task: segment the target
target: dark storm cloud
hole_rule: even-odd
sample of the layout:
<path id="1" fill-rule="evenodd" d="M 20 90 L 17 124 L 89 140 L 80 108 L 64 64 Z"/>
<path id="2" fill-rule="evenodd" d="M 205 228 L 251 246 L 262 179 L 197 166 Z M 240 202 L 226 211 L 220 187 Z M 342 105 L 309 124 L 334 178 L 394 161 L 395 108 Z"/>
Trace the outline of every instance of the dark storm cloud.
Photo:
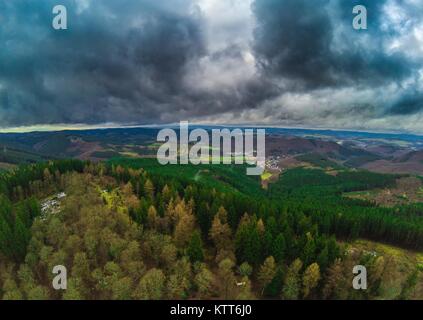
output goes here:
<path id="1" fill-rule="evenodd" d="M 405 35 L 423 20 L 423 4 L 409 0 L 252 0 L 251 12 L 243 12 L 242 17 L 256 24 L 253 35 L 248 23 L 234 19 L 242 6 L 236 1 L 226 4 L 231 12 L 207 11 L 209 7 L 226 8 L 222 3 L 204 0 L 15 0 L 0 2 L 0 127 L 40 124 L 78 123 L 95 124 L 111 122 L 121 124 L 149 124 L 201 119 L 216 119 L 223 122 L 228 114 L 233 121 L 262 121 L 273 122 L 281 118 L 288 124 L 313 123 L 317 125 L 339 120 L 342 126 L 355 116 L 355 123 L 403 114 L 416 115 L 422 112 L 422 96 L 417 88 L 421 87 L 422 53 L 415 36 L 408 39 Z M 352 9 L 355 4 L 364 4 L 368 10 L 368 31 L 357 31 L 352 28 Z M 52 7 L 60 3 L 67 7 L 69 30 L 56 31 L 52 27 Z M 385 23 L 387 3 L 399 4 L 408 18 L 400 23 Z M 390 50 L 388 44 L 398 39 L 400 49 Z"/>
<path id="2" fill-rule="evenodd" d="M 398 115 L 411 115 L 423 111 L 423 92 L 414 92 L 405 94 L 398 99 L 388 111 L 389 114 Z"/>
<path id="3" fill-rule="evenodd" d="M 262 69 L 271 76 L 284 78 L 294 83 L 297 87 L 309 89 L 325 87 L 353 85 L 380 85 L 393 81 L 400 81 L 413 73 L 415 66 L 414 62 L 409 60 L 401 53 L 388 54 L 383 49 L 383 42 L 387 37 L 391 37 L 396 33 L 392 30 L 383 30 L 384 13 L 382 7 L 388 2 L 384 0 L 312 0 L 256 0 L 253 7 L 258 23 L 255 33 L 255 51 Z M 352 28 L 352 8 L 358 4 L 365 5 L 368 11 L 368 31 L 357 31 Z"/>
<path id="4" fill-rule="evenodd" d="M 19 0 L 0 3 L 2 26 L 0 30 L 0 83 L 5 87 L 0 92 L 0 125 L 21 125 L 36 123 L 69 123 L 129 122 L 137 118 L 144 122 L 159 120 L 163 105 L 172 104 L 182 90 L 180 80 L 188 63 L 193 61 L 205 53 L 201 23 L 201 15 L 190 0 L 166 2 L 120 0 L 116 1 L 90 1 L 88 9 L 80 12 L 76 1 L 61 1 L 68 9 L 69 30 L 57 31 L 51 27 L 53 7 L 58 1 L 45 0 L 41 1 Z"/>
<path id="5" fill-rule="evenodd" d="M 68 10 L 68 30 L 57 31 L 51 27 L 53 6 L 58 4 L 57 0 L 18 0 L 0 3 L 2 26 L 0 30 L 0 42 L 3 47 L 0 51 L 0 110 L 0 126 L 65 123 L 79 123 L 92 124 L 110 122 L 129 124 L 138 124 L 168 122 L 253 107 L 270 95 L 271 87 L 267 80 L 259 76 L 240 82 L 234 81 L 232 89 L 196 88 L 198 82 L 207 81 L 210 76 L 206 73 L 192 86 L 184 84 L 185 77 L 199 69 L 199 59 L 208 58 L 211 64 L 218 66 L 229 62 L 242 67 L 242 49 L 234 45 L 208 55 L 204 32 L 204 18 L 195 0 L 154 1 L 150 0 L 107 0 L 103 1 L 75 0 L 60 1 Z"/>

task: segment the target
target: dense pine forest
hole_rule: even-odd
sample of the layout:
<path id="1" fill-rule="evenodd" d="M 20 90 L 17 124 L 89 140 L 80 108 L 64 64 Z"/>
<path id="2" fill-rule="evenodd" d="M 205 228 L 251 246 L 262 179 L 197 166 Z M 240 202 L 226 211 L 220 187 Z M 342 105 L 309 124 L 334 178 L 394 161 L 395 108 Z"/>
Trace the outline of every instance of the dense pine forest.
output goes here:
<path id="1" fill-rule="evenodd" d="M 246 176 L 244 166 L 159 166 L 154 159 L 116 159 L 103 163 L 94 163 L 71 160 L 53 161 L 28 165 L 0 174 L 0 297 L 4 299 L 376 299 L 383 298 L 404 299 L 423 298 L 423 277 L 420 265 L 402 266 L 400 271 L 391 258 L 366 250 L 353 249 L 347 244 L 359 239 L 372 240 L 415 252 L 423 251 L 423 206 L 419 204 L 384 208 L 365 201 L 343 197 L 344 193 L 394 185 L 398 176 L 346 170 L 332 176 L 323 170 L 300 168 L 289 170 L 267 189 L 263 189 L 258 178 Z M 358 264 L 366 265 L 369 275 L 368 290 L 360 291 L 352 289 L 353 267 Z M 57 265 L 65 265 L 68 271 L 68 290 L 58 292 L 51 287 L 53 267 Z"/>

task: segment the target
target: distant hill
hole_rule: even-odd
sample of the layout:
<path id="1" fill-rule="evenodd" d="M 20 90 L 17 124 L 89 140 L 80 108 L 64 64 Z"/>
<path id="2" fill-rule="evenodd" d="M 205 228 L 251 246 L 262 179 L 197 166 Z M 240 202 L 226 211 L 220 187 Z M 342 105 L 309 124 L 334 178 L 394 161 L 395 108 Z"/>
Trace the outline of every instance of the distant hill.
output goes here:
<path id="1" fill-rule="evenodd" d="M 268 157 L 300 157 L 315 163 L 317 160 L 353 168 L 364 168 L 372 171 L 383 172 L 423 174 L 423 138 L 417 135 L 356 132 L 348 131 L 266 128 L 267 135 L 266 142 L 266 152 Z M 0 147 L 9 150 L 9 154 L 1 154 L 0 162 L 11 164 L 34 162 L 47 159 L 68 158 L 97 161 L 119 157 L 142 158 L 150 158 L 155 156 L 158 146 L 156 139 L 158 133 L 161 128 L 122 128 L 81 130 L 52 132 L 12 133 L 0 133 Z M 207 130 L 223 127 L 213 126 L 198 126 Z"/>

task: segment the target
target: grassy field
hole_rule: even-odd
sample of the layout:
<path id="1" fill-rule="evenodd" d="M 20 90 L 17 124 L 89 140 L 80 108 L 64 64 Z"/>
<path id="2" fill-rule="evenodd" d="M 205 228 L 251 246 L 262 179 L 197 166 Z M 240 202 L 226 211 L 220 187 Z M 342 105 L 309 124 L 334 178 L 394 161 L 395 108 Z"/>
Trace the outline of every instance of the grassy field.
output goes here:
<path id="1" fill-rule="evenodd" d="M 264 172 L 261 176 L 262 181 L 266 181 L 270 179 L 272 176 L 273 175 L 269 172 Z"/>
<path id="2" fill-rule="evenodd" d="M 349 198 L 369 201 L 381 206 L 387 207 L 391 207 L 399 205 L 404 205 L 416 203 L 423 203 L 423 189 L 421 180 L 412 176 L 410 177 L 405 177 L 398 179 L 395 186 L 388 188 L 381 188 L 369 190 L 352 192 L 344 193 L 344 196 Z"/>
<path id="3" fill-rule="evenodd" d="M 115 158 L 107 162 L 112 165 L 119 165 L 136 169 L 143 168 L 149 173 L 169 178 L 183 178 L 189 181 L 194 181 L 217 189 L 221 191 L 234 191 L 244 193 L 250 195 L 261 195 L 263 191 L 260 185 L 260 177 L 246 175 L 247 165 L 206 165 L 202 164 L 198 165 L 160 165 L 156 159 L 143 158 L 141 159 Z"/>
<path id="4" fill-rule="evenodd" d="M 311 164 L 314 166 L 322 168 L 330 168 L 339 170 L 345 168 L 334 161 L 330 160 L 327 156 L 319 154 L 307 154 L 305 155 L 298 156 L 295 158 L 299 161 L 306 162 Z"/>

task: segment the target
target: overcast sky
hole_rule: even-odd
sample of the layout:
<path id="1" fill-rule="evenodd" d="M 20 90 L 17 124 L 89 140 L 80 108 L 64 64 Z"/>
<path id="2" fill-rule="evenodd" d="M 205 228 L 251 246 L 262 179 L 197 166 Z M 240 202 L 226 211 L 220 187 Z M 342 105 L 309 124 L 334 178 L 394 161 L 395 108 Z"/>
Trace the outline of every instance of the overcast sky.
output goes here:
<path id="1" fill-rule="evenodd" d="M 0 2 L 0 128 L 41 125 L 128 125 L 169 123 L 183 121 L 210 123 L 248 124 L 391 131 L 397 130 L 423 133 L 423 0 L 15 0 Z M 359 3 L 368 8 L 368 30 L 355 31 L 352 26 L 352 9 Z M 53 30 L 52 25 L 52 7 L 58 4 L 66 5 L 68 15 L 68 30 Z"/>

